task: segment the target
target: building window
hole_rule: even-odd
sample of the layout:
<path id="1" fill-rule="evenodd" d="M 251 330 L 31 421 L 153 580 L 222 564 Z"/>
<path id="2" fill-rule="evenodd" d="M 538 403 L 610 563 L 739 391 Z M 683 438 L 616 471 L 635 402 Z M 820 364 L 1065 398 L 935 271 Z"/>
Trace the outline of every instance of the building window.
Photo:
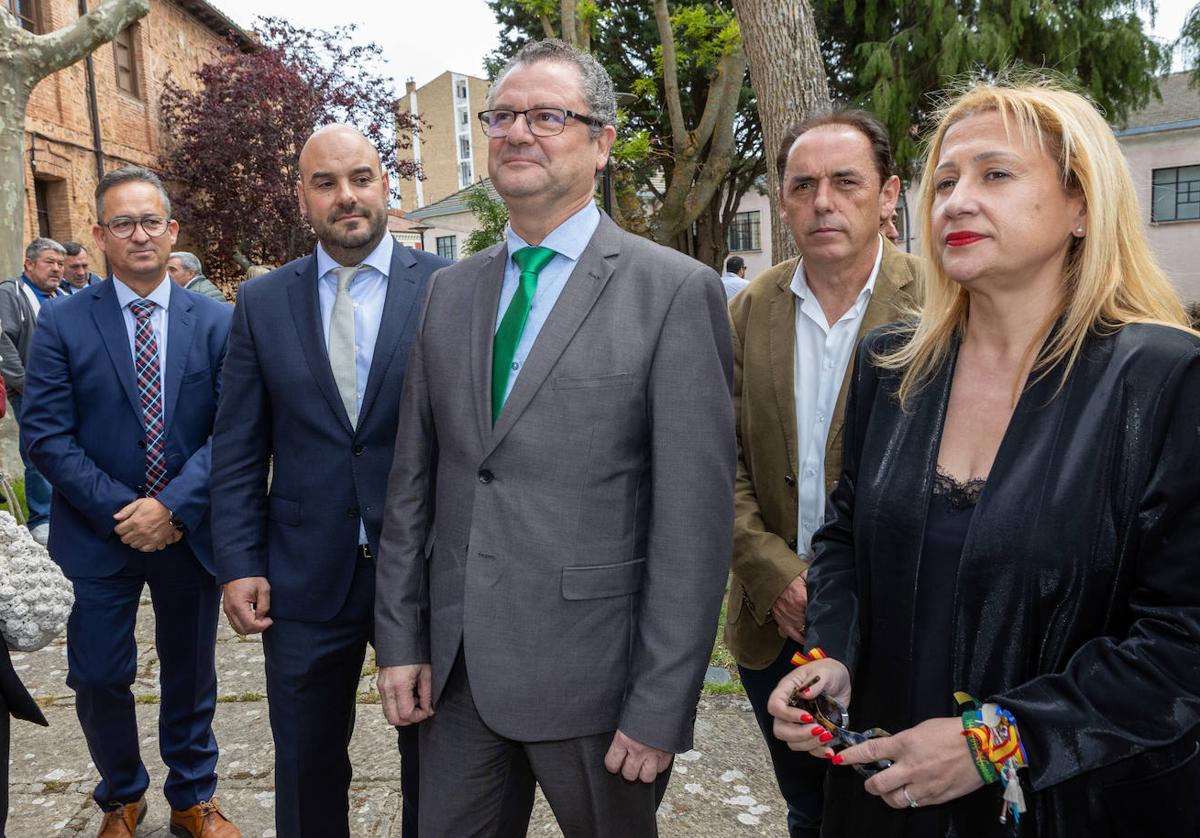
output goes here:
<path id="1" fill-rule="evenodd" d="M 51 238 L 49 189 L 48 184 L 45 180 L 35 179 L 34 184 L 37 227 L 39 237 Z"/>
<path id="2" fill-rule="evenodd" d="M 460 163 L 460 188 L 465 188 L 471 185 L 472 179 L 471 163 L 468 161 Z"/>
<path id="3" fill-rule="evenodd" d="M 728 228 L 728 244 L 730 252 L 761 250 L 760 229 L 760 211 L 749 211 L 735 214 Z"/>
<path id="4" fill-rule="evenodd" d="M 459 137 L 460 146 L 459 153 L 459 159 L 469 159 L 471 155 L 470 144 L 470 137 L 465 135 Z"/>
<path id="5" fill-rule="evenodd" d="M 1163 222 L 1200 219 L 1200 164 L 1191 166 L 1159 169 L 1153 171 L 1152 180 L 1152 199 L 1151 222 Z"/>
<path id="6" fill-rule="evenodd" d="M 469 116 L 467 111 L 464 109 L 460 111 L 460 125 L 467 126 L 469 123 Z"/>
<path id="7" fill-rule="evenodd" d="M 463 100 L 467 99 L 467 86 L 465 81 L 459 81 L 456 86 L 456 95 L 458 99 Z"/>
<path id="8" fill-rule="evenodd" d="M 37 0 L 4 0 L 7 8 L 19 22 L 22 27 L 32 33 L 37 34 L 41 32 L 38 4 Z"/>
<path id="9" fill-rule="evenodd" d="M 137 27 L 135 23 L 123 30 L 114 37 L 113 42 L 115 54 L 115 64 L 116 80 L 118 89 L 133 96 L 141 98 L 138 80 L 138 70 L 135 47 L 136 41 Z"/>
<path id="10" fill-rule="evenodd" d="M 456 260 L 456 236 L 436 237 L 436 248 L 438 256 L 450 260 Z"/>

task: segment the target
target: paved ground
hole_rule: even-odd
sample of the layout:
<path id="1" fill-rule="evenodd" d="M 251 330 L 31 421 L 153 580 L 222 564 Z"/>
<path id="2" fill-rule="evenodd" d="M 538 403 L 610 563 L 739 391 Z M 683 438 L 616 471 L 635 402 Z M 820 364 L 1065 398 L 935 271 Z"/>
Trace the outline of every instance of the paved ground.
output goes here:
<path id="1" fill-rule="evenodd" d="M 770 765 L 746 700 L 735 696 L 704 696 L 699 709 L 695 749 L 679 757 L 659 818 L 663 837 L 785 836 L 784 811 L 771 777 Z M 11 747 L 9 837 L 94 836 L 100 817 L 89 796 L 97 779 L 75 716 L 71 691 L 65 687 L 66 651 L 61 640 L 38 653 L 13 655 L 14 664 L 33 693 L 46 707 L 49 729 L 14 721 Z M 268 726 L 260 642 L 235 636 L 223 622 L 218 641 L 219 701 L 214 728 L 221 748 L 219 799 L 238 822 L 246 838 L 277 838 L 273 826 L 273 750 Z M 381 716 L 369 673 L 361 684 L 358 722 L 352 745 L 355 773 L 351 794 L 352 834 L 357 838 L 399 837 L 399 766 L 394 733 Z M 151 776 L 150 813 L 138 834 L 144 838 L 167 838 L 168 809 L 160 791 L 165 772 L 157 755 L 157 664 L 153 642 L 153 615 L 144 601 L 138 625 L 140 656 L 139 678 L 133 690 L 138 697 L 143 753 Z M 546 805 L 539 798 L 530 835 L 561 836 Z"/>

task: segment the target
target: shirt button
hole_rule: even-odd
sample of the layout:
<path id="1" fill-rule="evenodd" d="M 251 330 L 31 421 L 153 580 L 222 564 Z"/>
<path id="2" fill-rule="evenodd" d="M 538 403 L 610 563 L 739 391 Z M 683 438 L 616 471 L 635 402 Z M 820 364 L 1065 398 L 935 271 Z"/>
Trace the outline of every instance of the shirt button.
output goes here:
<path id="1" fill-rule="evenodd" d="M 518 371 L 520 368 L 520 363 L 515 361 L 514 361 L 511 366 L 512 371 Z"/>
<path id="2" fill-rule="evenodd" d="M 810 468 L 806 470 L 806 475 L 811 478 L 815 476 L 815 470 L 811 468 Z"/>
<path id="3" fill-rule="evenodd" d="M 825 420 L 824 414 L 818 413 L 816 419 L 817 423 L 819 424 L 823 424 Z"/>

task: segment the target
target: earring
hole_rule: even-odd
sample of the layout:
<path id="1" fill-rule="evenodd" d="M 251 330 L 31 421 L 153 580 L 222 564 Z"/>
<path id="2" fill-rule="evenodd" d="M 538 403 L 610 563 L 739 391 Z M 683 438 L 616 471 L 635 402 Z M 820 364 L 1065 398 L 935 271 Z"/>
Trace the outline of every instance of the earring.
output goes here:
<path id="1" fill-rule="evenodd" d="M 1084 228 L 1082 224 L 1075 229 L 1075 234 L 1079 237 L 1083 237 L 1084 233 Z"/>

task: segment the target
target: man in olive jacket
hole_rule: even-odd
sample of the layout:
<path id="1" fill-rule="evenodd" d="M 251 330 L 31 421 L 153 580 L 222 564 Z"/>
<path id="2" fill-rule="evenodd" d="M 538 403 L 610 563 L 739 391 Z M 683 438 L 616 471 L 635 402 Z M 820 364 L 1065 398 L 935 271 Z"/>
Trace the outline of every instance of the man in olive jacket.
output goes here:
<path id="1" fill-rule="evenodd" d="M 777 780 L 788 805 L 791 838 L 815 838 L 819 831 L 825 762 L 791 751 L 773 736 L 766 701 L 803 642 L 807 593 L 805 581 L 811 537 L 823 521 L 825 501 L 841 474 L 841 426 L 854 347 L 866 332 L 910 312 L 919 288 L 917 261 L 880 236 L 881 223 L 891 217 L 899 192 L 886 131 L 872 115 L 857 110 L 818 116 L 792 127 L 785 137 L 777 159 L 781 185 L 780 210 L 804 256 L 778 264 L 759 276 L 730 302 L 735 356 L 735 397 L 739 450 L 735 505 L 733 575 L 727 608 L 726 641 L 737 661 L 742 680 L 771 753 Z"/>

